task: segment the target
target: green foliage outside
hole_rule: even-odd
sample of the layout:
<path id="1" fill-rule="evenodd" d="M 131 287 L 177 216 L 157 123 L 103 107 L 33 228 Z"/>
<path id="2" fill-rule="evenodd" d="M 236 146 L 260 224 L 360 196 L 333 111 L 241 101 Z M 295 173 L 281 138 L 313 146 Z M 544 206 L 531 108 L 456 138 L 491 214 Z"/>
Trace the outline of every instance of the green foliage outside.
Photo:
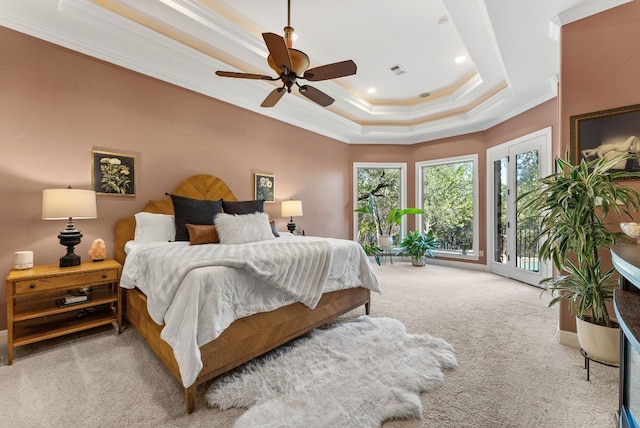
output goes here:
<path id="1" fill-rule="evenodd" d="M 537 197 L 534 191 L 539 187 L 539 162 L 537 149 L 526 152 L 516 155 L 516 178 L 517 204 L 518 208 L 516 212 L 517 213 L 518 229 L 526 229 L 537 230 L 539 212 L 531 207 L 530 199 Z"/>
<path id="2" fill-rule="evenodd" d="M 358 203 L 357 208 L 366 208 L 369 204 L 369 199 L 370 195 L 374 196 L 376 209 L 372 215 L 364 213 L 358 213 L 358 235 L 357 240 L 362 244 L 376 243 L 378 233 L 383 234 L 378 229 L 378 225 L 385 224 L 388 216 L 392 209 L 400 206 L 400 174 L 401 170 L 398 168 L 358 168 L 357 173 L 357 197 Z M 394 236 L 394 242 L 398 242 L 400 230 L 398 226 L 392 227 L 391 235 Z"/>
<path id="3" fill-rule="evenodd" d="M 422 227 L 424 231 L 433 231 L 433 235 L 440 241 L 440 248 L 444 250 L 460 250 L 462 246 L 473 248 L 473 162 L 469 161 L 459 162 L 422 167 L 424 211 Z"/>

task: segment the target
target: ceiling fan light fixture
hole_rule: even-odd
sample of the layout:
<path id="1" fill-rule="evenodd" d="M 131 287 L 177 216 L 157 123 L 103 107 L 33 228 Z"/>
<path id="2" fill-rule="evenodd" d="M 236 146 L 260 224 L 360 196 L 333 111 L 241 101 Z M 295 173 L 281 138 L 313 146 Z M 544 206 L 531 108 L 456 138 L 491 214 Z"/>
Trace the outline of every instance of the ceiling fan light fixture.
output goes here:
<path id="1" fill-rule="evenodd" d="M 290 70 L 297 76 L 302 76 L 309 67 L 310 63 L 309 57 L 303 52 L 297 49 L 289 48 L 289 57 L 290 55 L 292 69 Z M 273 59 L 270 54 L 267 59 L 268 65 L 278 74 L 282 73 L 282 70 L 278 66 Z"/>
<path id="2" fill-rule="evenodd" d="M 288 14 L 287 25 L 284 29 L 285 37 L 269 32 L 261 33 L 269 53 L 267 60 L 269 66 L 277 73 L 278 77 L 257 74 L 225 71 L 216 71 L 216 75 L 223 77 L 254 79 L 270 81 L 282 81 L 282 86 L 271 91 L 262 103 L 260 107 L 273 107 L 278 102 L 285 92 L 290 94 L 292 88 L 297 86 L 301 94 L 310 100 L 324 107 L 331 105 L 336 100 L 313 86 L 299 85 L 298 79 L 304 79 L 312 82 L 333 79 L 353 75 L 357 73 L 357 67 L 353 60 L 348 60 L 324 65 L 309 69 L 310 63 L 309 57 L 303 52 L 292 48 L 292 43 L 295 36 L 294 30 L 290 23 L 290 0 L 288 0 Z"/>

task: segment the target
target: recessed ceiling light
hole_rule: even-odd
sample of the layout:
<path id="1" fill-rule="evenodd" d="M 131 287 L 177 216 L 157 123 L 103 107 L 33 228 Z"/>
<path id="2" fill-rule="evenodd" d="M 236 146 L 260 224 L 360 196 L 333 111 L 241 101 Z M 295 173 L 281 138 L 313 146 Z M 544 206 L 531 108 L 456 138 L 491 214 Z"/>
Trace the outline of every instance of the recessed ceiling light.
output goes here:
<path id="1" fill-rule="evenodd" d="M 429 92 L 425 92 L 420 94 L 419 93 L 419 97 L 425 98 L 430 96 L 431 94 Z"/>
<path id="2" fill-rule="evenodd" d="M 458 64 L 460 64 L 466 61 L 466 56 L 462 55 L 455 58 L 455 62 Z"/>
<path id="3" fill-rule="evenodd" d="M 372 94 L 376 92 L 376 88 L 372 87 L 371 87 L 367 89 L 367 92 L 370 94 Z"/>

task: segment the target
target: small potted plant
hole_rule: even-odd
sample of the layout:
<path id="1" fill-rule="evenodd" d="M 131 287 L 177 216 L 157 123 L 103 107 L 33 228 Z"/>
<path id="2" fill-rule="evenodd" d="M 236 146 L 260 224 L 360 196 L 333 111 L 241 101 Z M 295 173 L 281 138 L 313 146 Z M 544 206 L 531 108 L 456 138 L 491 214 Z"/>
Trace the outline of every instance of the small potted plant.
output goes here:
<path id="1" fill-rule="evenodd" d="M 415 266 L 426 266 L 426 257 L 434 258 L 432 251 L 438 247 L 438 241 L 433 237 L 433 232 L 423 233 L 417 230 L 414 230 L 405 237 L 400 244 L 401 250 L 398 255 L 411 257 L 412 264 Z"/>
<path id="2" fill-rule="evenodd" d="M 373 242 L 370 242 L 365 244 L 361 244 L 364 251 L 367 256 L 373 256 L 376 262 L 380 267 L 381 263 L 381 257 L 383 250 L 377 245 Z"/>
<path id="3" fill-rule="evenodd" d="M 367 205 L 354 210 L 354 212 L 371 214 L 374 218 L 376 225 L 378 237 L 378 246 L 385 249 L 391 248 L 393 244 L 393 237 L 392 237 L 394 226 L 402 224 L 401 223 L 403 215 L 412 214 L 422 214 L 424 211 L 418 208 L 406 208 L 402 209 L 398 208 L 392 208 L 386 218 L 386 223 L 383 223 L 383 217 L 380 213 L 377 206 L 374 195 L 370 193 L 368 199 Z"/>

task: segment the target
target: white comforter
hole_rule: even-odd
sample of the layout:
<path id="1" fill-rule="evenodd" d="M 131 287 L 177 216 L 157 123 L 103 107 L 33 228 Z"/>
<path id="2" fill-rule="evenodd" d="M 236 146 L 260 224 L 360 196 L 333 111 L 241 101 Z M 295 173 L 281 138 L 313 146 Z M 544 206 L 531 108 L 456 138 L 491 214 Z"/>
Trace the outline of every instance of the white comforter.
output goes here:
<path id="1" fill-rule="evenodd" d="M 352 241 L 326 238 L 298 237 L 284 234 L 281 238 L 249 244 L 235 245 L 209 245 L 189 246 L 189 242 L 139 244 L 131 246 L 122 273 L 121 286 L 125 288 L 138 288 L 147 296 L 149 313 L 155 322 L 165 325 L 160 336 L 172 347 L 180 369 L 183 385 L 187 387 L 193 383 L 202 368 L 199 347 L 219 336 L 234 320 L 260 312 L 268 311 L 299 301 L 314 308 L 323 292 L 360 286 L 379 292 L 378 282 L 360 245 Z"/>

